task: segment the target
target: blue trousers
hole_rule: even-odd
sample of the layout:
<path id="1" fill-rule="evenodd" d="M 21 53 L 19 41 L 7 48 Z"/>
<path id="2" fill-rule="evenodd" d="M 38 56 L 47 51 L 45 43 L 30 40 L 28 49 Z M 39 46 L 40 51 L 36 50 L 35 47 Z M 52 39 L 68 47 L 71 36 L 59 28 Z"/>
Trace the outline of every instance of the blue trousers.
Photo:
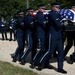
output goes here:
<path id="1" fill-rule="evenodd" d="M 17 59 L 18 55 L 20 59 L 22 55 L 24 50 L 25 42 L 25 38 L 21 37 L 19 38 L 17 38 L 18 47 L 17 48 L 15 52 L 14 57 L 15 58 Z"/>
<path id="2" fill-rule="evenodd" d="M 15 29 L 10 29 L 10 40 L 12 40 L 12 32 L 14 36 L 14 40 L 16 40 L 16 36 Z"/>
<path id="3" fill-rule="evenodd" d="M 27 38 L 28 42 L 28 46 L 27 50 L 26 50 L 21 58 L 23 60 L 25 60 L 27 56 L 30 52 L 31 51 L 32 51 L 33 42 L 32 37 L 31 33 L 30 35 L 29 33 L 27 36 L 28 40 Z"/>
<path id="4" fill-rule="evenodd" d="M 5 39 L 7 39 L 7 37 L 6 28 L 1 28 L 2 37 L 3 41 Z"/>
<path id="5" fill-rule="evenodd" d="M 39 43 L 40 49 L 36 54 L 33 59 L 33 62 L 38 62 L 45 52 L 45 36 L 41 36 L 43 37 L 38 39 Z"/>
<path id="6" fill-rule="evenodd" d="M 70 49 L 73 45 L 73 41 L 74 43 L 74 47 L 75 45 L 75 31 L 68 31 L 70 32 L 66 32 L 67 42 L 67 43 L 64 53 L 64 57 L 65 57 Z"/>
<path id="7" fill-rule="evenodd" d="M 49 49 L 44 55 L 41 59 L 40 62 L 41 64 L 45 64 L 46 61 L 49 60 L 51 56 L 55 50 L 58 50 L 58 69 L 62 69 L 63 67 L 63 50 L 64 52 L 63 47 L 64 49 L 63 44 L 63 40 L 61 39 L 57 39 L 59 40 L 48 40 L 50 41 L 49 44 L 50 42 L 49 46 L 50 45 Z"/>

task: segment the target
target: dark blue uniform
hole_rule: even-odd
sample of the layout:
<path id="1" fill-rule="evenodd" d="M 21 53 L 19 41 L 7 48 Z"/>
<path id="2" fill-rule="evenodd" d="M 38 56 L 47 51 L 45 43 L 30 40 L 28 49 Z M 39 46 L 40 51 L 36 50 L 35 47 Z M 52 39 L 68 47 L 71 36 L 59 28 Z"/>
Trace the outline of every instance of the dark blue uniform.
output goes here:
<path id="1" fill-rule="evenodd" d="M 44 54 L 44 56 L 42 56 L 41 60 L 39 61 L 40 66 L 43 65 L 47 62 L 48 59 L 50 58 L 50 56 L 53 54 L 54 51 L 55 51 L 55 49 L 58 50 L 58 72 L 61 72 L 61 73 L 68 73 L 65 70 L 63 70 L 63 49 L 64 47 L 63 47 L 63 39 L 62 39 L 62 27 L 63 27 L 63 24 L 61 23 L 61 18 L 60 18 L 60 15 L 58 14 L 56 9 L 58 9 L 58 7 L 57 8 L 55 6 L 53 6 L 53 4 L 52 5 L 53 8 L 52 8 L 54 10 L 50 11 L 50 13 L 49 13 L 49 32 L 48 35 L 49 35 L 49 44 L 50 45 L 48 51 Z M 41 50 L 43 53 L 45 49 L 44 49 L 44 45 L 42 45 L 43 46 L 43 48 L 41 47 L 43 49 L 43 51 Z M 43 26 L 45 28 L 45 24 L 42 25 L 40 25 Z M 40 18 L 40 22 L 43 20 L 39 17 Z M 40 28 L 40 26 L 39 25 L 42 24 L 40 23 L 38 26 Z M 44 42 L 43 37 L 42 37 L 42 40 Z M 37 56 L 34 58 L 35 61 Z M 40 67 L 38 66 L 38 69 L 40 69 Z M 42 33 L 40 36 L 43 34 L 43 31 Z M 40 58 L 40 55 L 38 56 Z M 58 6 L 58 5 L 55 5 Z M 37 21 L 38 22 L 38 20 Z M 39 30 L 41 32 L 41 31 Z M 56 9 L 55 8 L 56 8 Z M 40 33 L 39 34 L 40 34 Z"/>
<path id="2" fill-rule="evenodd" d="M 16 31 L 15 33 L 16 28 L 15 27 L 16 23 L 15 19 L 11 18 L 9 21 L 10 34 L 10 38 L 9 41 L 13 40 L 12 39 L 12 32 L 14 36 L 14 42 L 16 39 Z"/>
<path id="3" fill-rule="evenodd" d="M 75 24 L 69 20 L 67 20 L 68 24 L 65 29 L 66 29 L 66 32 L 67 44 L 65 48 L 64 54 L 64 58 L 66 56 L 72 46 L 74 45 L 74 51 L 75 49 L 75 28 L 74 30 L 75 26 L 74 28 Z M 72 5 L 71 8 L 71 10 L 75 12 L 75 5 Z"/>
<path id="4" fill-rule="evenodd" d="M 58 13 L 52 10 L 49 14 L 49 46 L 50 44 L 49 49 L 42 58 L 41 57 L 40 63 L 43 64 L 48 60 L 55 50 L 58 50 L 58 69 L 63 69 L 63 47 L 64 49 L 63 45 L 62 32 L 62 26 L 63 26 L 60 21 L 61 21 L 60 17 Z"/>
<path id="5" fill-rule="evenodd" d="M 1 20 L 0 23 L 0 27 L 2 35 L 2 40 L 6 40 L 4 39 L 8 40 L 7 39 L 6 27 L 6 21 L 5 20 Z"/>
<path id="6" fill-rule="evenodd" d="M 75 30 L 73 30 L 74 26 L 74 23 L 70 21 L 66 20 L 68 21 L 68 24 L 65 29 L 69 31 L 64 32 L 66 33 L 67 43 L 67 45 L 66 45 L 64 53 L 64 56 L 65 58 L 70 49 L 73 45 L 73 42 L 75 47 Z M 74 50 L 75 50 L 75 49 L 74 48 Z"/>
<path id="7" fill-rule="evenodd" d="M 25 64 L 25 61 L 27 56 L 30 52 L 31 50 L 32 52 L 32 60 L 33 58 L 36 53 L 36 48 L 34 48 L 36 45 L 35 46 L 36 42 L 35 36 L 36 32 L 35 19 L 32 15 L 28 14 L 25 16 L 25 19 L 27 30 L 26 32 L 28 44 L 28 48 L 23 55 L 21 60 L 22 60 L 21 64 Z M 29 7 L 28 11 L 31 12 L 31 9 Z M 35 42 L 35 43 L 34 44 L 34 42 Z"/>
<path id="8" fill-rule="evenodd" d="M 45 44 L 46 36 L 45 38 L 46 28 L 46 18 L 44 14 L 42 13 L 44 12 L 38 11 L 36 16 L 37 24 L 37 38 L 39 42 L 40 48 L 40 49 L 36 54 L 33 60 L 33 62 L 37 62 L 40 58 L 45 52 Z"/>
<path id="9" fill-rule="evenodd" d="M 25 28 L 24 17 L 20 17 L 20 15 L 17 19 L 17 24 L 16 29 L 17 27 L 17 32 L 16 33 L 18 46 L 15 53 L 13 57 L 13 62 L 16 62 L 18 57 L 19 57 L 19 61 L 22 55 L 24 50 L 25 40 Z"/>

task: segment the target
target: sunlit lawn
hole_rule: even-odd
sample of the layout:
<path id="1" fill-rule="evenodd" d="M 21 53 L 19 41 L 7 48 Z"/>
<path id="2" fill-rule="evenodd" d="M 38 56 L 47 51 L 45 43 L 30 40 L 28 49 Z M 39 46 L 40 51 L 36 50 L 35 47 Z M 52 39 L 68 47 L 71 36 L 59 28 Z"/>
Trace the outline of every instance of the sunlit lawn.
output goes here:
<path id="1" fill-rule="evenodd" d="M 29 70 L 24 69 L 17 67 L 5 62 L 0 62 L 0 75 L 39 75 Z"/>

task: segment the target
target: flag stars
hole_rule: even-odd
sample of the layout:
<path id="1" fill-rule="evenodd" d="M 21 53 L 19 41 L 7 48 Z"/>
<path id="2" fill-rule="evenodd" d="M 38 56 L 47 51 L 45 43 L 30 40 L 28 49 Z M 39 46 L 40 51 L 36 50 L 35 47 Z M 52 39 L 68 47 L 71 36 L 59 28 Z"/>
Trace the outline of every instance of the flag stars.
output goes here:
<path id="1" fill-rule="evenodd" d="M 68 18 L 68 16 L 65 17 Z"/>
<path id="2" fill-rule="evenodd" d="M 72 19 L 72 16 L 69 18 Z"/>

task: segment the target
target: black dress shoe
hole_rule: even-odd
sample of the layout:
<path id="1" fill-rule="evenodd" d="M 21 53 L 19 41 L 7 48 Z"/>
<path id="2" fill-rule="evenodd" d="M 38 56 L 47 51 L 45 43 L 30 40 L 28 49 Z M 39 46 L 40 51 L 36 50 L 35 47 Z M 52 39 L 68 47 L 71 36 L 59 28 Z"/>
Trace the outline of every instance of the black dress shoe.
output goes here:
<path id="1" fill-rule="evenodd" d="M 16 41 L 16 39 L 13 39 L 13 41 Z"/>
<path id="2" fill-rule="evenodd" d="M 67 61 L 68 64 L 73 64 L 74 61 L 72 60 Z"/>
<path id="3" fill-rule="evenodd" d="M 30 68 L 34 69 L 36 65 L 34 64 L 36 63 L 32 62 Z"/>
<path id="4" fill-rule="evenodd" d="M 16 62 L 18 60 L 15 58 L 13 58 L 12 62 Z"/>
<path id="5" fill-rule="evenodd" d="M 11 54 L 11 58 L 14 58 L 14 54 L 15 53 Z"/>
<path id="6" fill-rule="evenodd" d="M 21 60 L 20 64 L 23 65 L 25 65 L 26 61 L 22 60 Z"/>
<path id="7" fill-rule="evenodd" d="M 65 74 L 68 74 L 66 73 L 68 72 L 63 69 L 58 69 L 58 72 Z"/>
<path id="8" fill-rule="evenodd" d="M 4 41 L 4 39 L 1 40 Z"/>
<path id="9" fill-rule="evenodd" d="M 11 41 L 12 41 L 12 39 L 8 40 Z"/>
<path id="10" fill-rule="evenodd" d="M 17 59 L 14 55 L 13 53 L 12 56 L 11 56 L 13 60 L 12 61 L 12 62 L 16 62 L 17 60 Z"/>
<path id="11" fill-rule="evenodd" d="M 6 40 L 8 40 L 7 38 Z"/>
<path id="12" fill-rule="evenodd" d="M 18 58 L 18 61 L 21 62 L 23 60 L 20 58 Z"/>
<path id="13" fill-rule="evenodd" d="M 37 70 L 41 71 L 44 67 L 44 65 L 43 64 L 39 64 Z"/>

